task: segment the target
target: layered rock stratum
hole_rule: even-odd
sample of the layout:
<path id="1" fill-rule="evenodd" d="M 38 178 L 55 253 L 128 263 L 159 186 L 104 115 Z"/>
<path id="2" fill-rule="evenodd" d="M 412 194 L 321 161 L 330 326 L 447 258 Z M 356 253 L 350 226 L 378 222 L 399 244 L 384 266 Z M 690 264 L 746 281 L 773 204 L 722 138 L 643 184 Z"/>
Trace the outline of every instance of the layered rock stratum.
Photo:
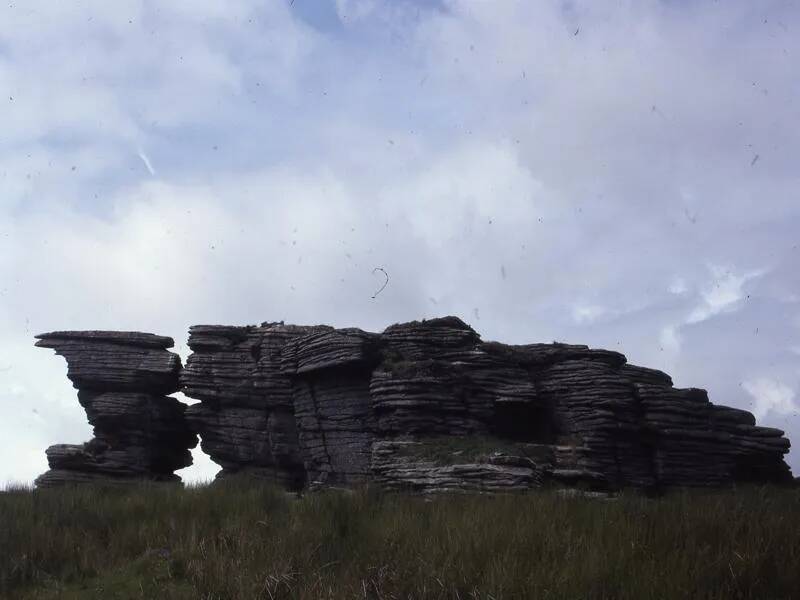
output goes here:
<path id="1" fill-rule="evenodd" d="M 38 335 L 36 346 L 53 349 L 67 360 L 69 378 L 78 390 L 78 399 L 94 429 L 94 439 L 84 444 L 56 444 L 46 450 L 50 470 L 35 480 L 38 487 L 51 487 L 69 483 L 103 482 L 108 483 L 124 483 L 144 480 L 181 482 L 174 471 L 192 464 L 190 449 L 197 445 L 197 436 L 189 427 L 185 417 L 186 405 L 167 395 L 178 390 L 181 361 L 178 355 L 167 350 L 174 345 L 172 338 L 137 332 L 91 331 L 62 331 Z"/>
<path id="2" fill-rule="evenodd" d="M 554 344 L 509 345 L 485 341 L 457 316 L 392 325 L 379 334 L 358 329 L 264 323 L 259 326 L 196 325 L 190 328 L 189 345 L 192 351 L 182 371 L 177 358 L 108 355 L 90 350 L 92 344 L 113 344 L 103 333 L 45 334 L 37 344 L 54 348 L 70 362 L 70 377 L 80 390 L 113 385 L 117 395 L 135 391 L 118 387 L 135 380 L 152 382 L 148 393 L 175 391 L 178 372 L 181 392 L 200 401 L 185 410 L 185 421 L 175 419 L 176 439 L 186 440 L 196 432 L 202 437 L 202 449 L 222 468 L 219 478 L 237 474 L 267 479 L 290 489 L 349 486 L 370 482 L 386 488 L 426 493 L 445 491 L 517 491 L 549 485 L 609 490 L 631 487 L 656 490 L 682 486 L 718 486 L 741 482 L 790 482 L 791 473 L 783 458 L 791 446 L 781 430 L 758 426 L 748 411 L 711 404 L 705 389 L 678 389 L 664 372 L 628 364 L 624 354 L 580 345 Z M 57 446 L 48 449 L 52 470 L 39 479 L 41 485 L 68 479 L 62 472 L 93 478 L 98 472 L 83 448 L 77 460 Z M 155 345 L 134 345 L 138 352 L 166 352 L 161 338 L 147 334 L 117 334 L 132 344 L 145 339 Z M 87 409 L 99 440 L 106 440 L 115 427 L 98 430 L 98 419 Z M 165 469 L 181 461 L 162 460 L 159 474 L 168 477 Z M 169 385 L 157 387 L 166 372 Z"/>
<path id="3" fill-rule="evenodd" d="M 756 426 L 752 413 L 712 404 L 703 389 L 675 389 L 668 374 L 629 364 L 621 353 L 563 344 L 508 345 L 482 341 L 475 331 L 455 316 L 390 326 L 381 334 L 322 326 L 301 326 L 270 323 L 247 327 L 197 326 L 190 328 L 189 345 L 193 351 L 180 378 L 184 394 L 202 401 L 188 409 L 189 420 L 202 437 L 204 450 L 223 467 L 221 476 L 244 472 L 295 487 L 349 485 L 373 480 L 385 487 L 423 491 L 527 489 L 549 483 L 605 488 L 719 485 L 738 481 L 789 482 L 791 473 L 783 458 L 790 445 L 780 430 Z"/>

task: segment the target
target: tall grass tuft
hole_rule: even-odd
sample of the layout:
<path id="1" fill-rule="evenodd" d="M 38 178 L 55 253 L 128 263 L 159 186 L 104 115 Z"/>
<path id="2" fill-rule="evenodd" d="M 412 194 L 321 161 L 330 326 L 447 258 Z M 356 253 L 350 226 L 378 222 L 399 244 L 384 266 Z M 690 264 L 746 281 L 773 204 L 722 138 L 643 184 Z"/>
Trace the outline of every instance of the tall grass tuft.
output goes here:
<path id="1" fill-rule="evenodd" d="M 417 599 L 517 598 L 660 599 L 666 598 L 771 599 L 800 597 L 800 489 L 749 488 L 731 492 L 678 492 L 656 499 L 627 494 L 613 500 L 561 496 L 552 491 L 495 497 L 455 495 L 427 498 L 383 494 L 371 489 L 320 492 L 296 498 L 266 485 L 238 481 L 190 487 L 146 485 L 132 489 L 72 488 L 39 491 L 16 485 L 0 492 L 0 597 L 30 599 L 156 598 L 195 599 L 304 599 L 337 598 Z"/>

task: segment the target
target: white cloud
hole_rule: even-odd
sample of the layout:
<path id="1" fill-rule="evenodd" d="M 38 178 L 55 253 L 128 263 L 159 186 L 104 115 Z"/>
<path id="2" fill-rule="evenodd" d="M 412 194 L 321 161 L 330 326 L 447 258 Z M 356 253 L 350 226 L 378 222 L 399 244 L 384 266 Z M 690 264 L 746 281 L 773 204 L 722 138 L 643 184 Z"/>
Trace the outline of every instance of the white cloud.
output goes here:
<path id="1" fill-rule="evenodd" d="M 334 24 L 284 2 L 141 2 L 58 4 L 42 0 L 0 6 L 0 384 L 11 374 L 22 395 L 0 395 L 0 454 L 40 457 L 25 464 L 0 460 L 0 478 L 32 478 L 43 468 L 45 446 L 87 439 L 89 426 L 65 377 L 64 361 L 32 346 L 32 334 L 59 328 L 142 329 L 174 336 L 184 357 L 186 330 L 192 322 L 251 323 L 274 319 L 379 329 L 394 321 L 457 313 L 475 325 L 486 338 L 518 343 L 556 339 L 624 350 L 635 362 L 668 369 L 677 381 L 709 388 L 713 399 L 746 407 L 732 372 L 770 372 L 770 381 L 793 382 L 797 317 L 783 301 L 800 295 L 800 280 L 792 275 L 799 227 L 795 157 L 800 153 L 795 74 L 800 14 L 795 6 L 753 7 L 742 0 L 723 3 L 446 3 L 343 0 L 327 8 Z M 375 266 L 389 273 L 389 285 L 375 300 Z M 800 435 L 800 421 L 786 414 L 788 431 Z"/>
<path id="2" fill-rule="evenodd" d="M 752 411 L 756 417 L 760 419 L 770 413 L 774 413 L 779 415 L 798 414 L 800 407 L 794 402 L 795 392 L 792 388 L 778 381 L 766 378 L 760 378 L 743 382 L 743 387 L 755 400 L 755 405 Z"/>
<path id="3" fill-rule="evenodd" d="M 743 290 L 744 285 L 750 280 L 758 277 L 763 274 L 763 269 L 738 275 L 734 274 L 731 270 L 715 265 L 709 267 L 712 274 L 712 280 L 701 293 L 702 303 L 693 310 L 686 320 L 687 324 L 699 323 L 722 313 L 735 310 L 745 294 Z"/>
<path id="4" fill-rule="evenodd" d="M 686 281 L 682 278 L 678 277 L 673 280 L 668 289 L 671 294 L 678 295 L 682 295 L 686 294 L 689 290 Z"/>
<path id="5" fill-rule="evenodd" d="M 602 317 L 607 311 L 604 307 L 595 305 L 577 305 L 573 307 L 572 316 L 576 324 L 580 324 L 591 323 Z"/>
<path id="6" fill-rule="evenodd" d="M 681 340 L 676 326 L 666 326 L 661 329 L 659 337 L 659 342 L 662 349 L 669 354 L 674 355 L 678 354 L 681 349 Z"/>
<path id="7" fill-rule="evenodd" d="M 211 481 L 222 468 L 212 461 L 210 457 L 204 453 L 199 445 L 191 451 L 193 460 L 193 465 L 175 472 L 186 482 L 201 483 Z"/>

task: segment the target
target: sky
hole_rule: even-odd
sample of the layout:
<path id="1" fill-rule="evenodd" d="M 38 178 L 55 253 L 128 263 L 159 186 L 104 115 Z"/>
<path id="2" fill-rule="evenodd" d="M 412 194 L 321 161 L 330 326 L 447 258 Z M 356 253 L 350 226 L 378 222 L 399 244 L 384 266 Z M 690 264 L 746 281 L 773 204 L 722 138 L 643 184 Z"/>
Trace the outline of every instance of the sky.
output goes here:
<path id="1" fill-rule="evenodd" d="M 86 442 L 92 435 L 60 357 L 33 346 L 35 333 L 67 329 L 137 330 L 172 336 L 185 362 L 188 326 L 201 323 L 250 324 L 278 320 L 380 331 L 392 323 L 449 315 L 459 315 L 487 340 L 517 343 L 560 341 L 622 351 L 630 362 L 667 371 L 679 387 L 705 387 L 713 402 L 751 410 L 762 425 L 779 427 L 800 446 L 800 217 L 800 6 L 794 1 L 649 0 L 530 2 L 518 0 L 116 0 L 28 0 L 0 5 L 0 482 L 28 482 L 47 469 L 44 451 L 50 444 Z M 197 449 L 194 466 L 179 472 L 188 482 L 211 478 L 217 467 Z M 800 449 L 786 459 L 799 474 Z"/>

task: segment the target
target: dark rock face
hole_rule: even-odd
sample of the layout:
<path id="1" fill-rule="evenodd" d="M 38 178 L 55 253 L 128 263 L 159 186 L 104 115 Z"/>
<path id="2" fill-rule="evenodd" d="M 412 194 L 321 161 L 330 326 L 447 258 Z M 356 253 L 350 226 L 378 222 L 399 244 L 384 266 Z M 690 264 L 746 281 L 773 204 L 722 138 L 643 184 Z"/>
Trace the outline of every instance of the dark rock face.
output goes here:
<path id="1" fill-rule="evenodd" d="M 190 451 L 201 434 L 203 449 L 223 468 L 220 477 L 241 473 L 268 479 L 291 489 L 375 482 L 386 488 L 424 492 L 524 490 L 550 484 L 604 489 L 723 485 L 738 482 L 792 482 L 784 457 L 790 445 L 780 430 L 758 426 L 749 412 L 711 404 L 704 389 L 675 389 L 668 374 L 630 364 L 621 353 L 563 344 L 508 345 L 482 341 L 477 333 L 456 316 L 394 325 L 379 335 L 358 329 L 264 323 L 259 326 L 193 326 L 188 343 L 193 352 L 183 370 L 170 338 L 135 332 L 55 332 L 38 336 L 37 346 L 51 348 L 67 359 L 69 373 L 96 437 L 85 445 L 55 445 L 46 450 L 51 470 L 36 479 L 39 486 L 94 482 L 181 481 L 173 472 L 192 463 Z M 166 395 L 179 389 L 201 402 L 189 407 Z"/>
<path id="2" fill-rule="evenodd" d="M 260 327 L 194 326 L 190 329 L 189 346 L 193 351 L 181 376 L 182 391 L 188 396 L 202 401 L 187 409 L 187 418 L 201 437 L 203 450 L 222 466 L 221 477 L 245 470 L 250 474 L 277 482 L 290 488 L 302 487 L 306 479 L 298 438 L 292 381 L 281 372 L 282 351 L 287 342 L 294 338 L 318 331 L 329 331 L 331 327 L 316 327 L 286 326 L 281 323 L 265 323 Z"/>
<path id="3" fill-rule="evenodd" d="M 53 349 L 67 360 L 69 378 L 78 390 L 78 398 L 94 428 L 95 439 L 81 445 L 58 444 L 47 449 L 48 461 L 51 469 L 36 480 L 37 487 L 48 487 L 69 483 L 99 482 L 122 483 L 142 480 L 181 481 L 173 471 L 192 464 L 190 450 L 197 445 L 197 436 L 189 427 L 184 415 L 186 406 L 174 398 L 165 395 L 178 390 L 181 362 L 177 355 L 166 350 L 174 345 L 171 338 L 136 332 L 68 331 L 38 335 L 37 346 Z"/>
<path id="4" fill-rule="evenodd" d="M 203 449 L 222 467 L 221 476 L 242 472 L 273 480 L 291 488 L 343 485 L 372 481 L 391 489 L 478 491 L 522 490 L 551 483 L 604 489 L 720 485 L 741 481 L 790 482 L 792 477 L 783 457 L 790 445 L 780 430 L 756 426 L 751 413 L 711 404 L 704 389 L 675 389 L 668 374 L 628 364 L 622 354 L 575 345 L 553 344 L 508 345 L 481 341 L 477 333 L 455 316 L 390 326 L 381 334 L 322 326 L 300 326 L 271 323 L 248 327 L 196 326 L 189 330 L 192 353 L 180 378 L 183 392 L 201 402 L 188 408 L 187 418 L 202 437 Z"/>
<path id="5" fill-rule="evenodd" d="M 357 417 L 369 409 L 369 380 L 372 366 L 380 360 L 373 346 L 379 336 L 355 330 L 336 330 L 327 326 L 298 326 L 279 323 L 265 323 L 258 327 L 195 326 L 190 329 L 189 346 L 193 350 L 181 377 L 184 394 L 203 401 L 188 408 L 187 417 L 202 437 L 202 449 L 223 467 L 221 476 L 243 472 L 280 483 L 291 489 L 303 487 L 308 479 L 325 481 L 330 473 L 335 481 L 352 482 L 366 480 L 373 426 Z"/>

